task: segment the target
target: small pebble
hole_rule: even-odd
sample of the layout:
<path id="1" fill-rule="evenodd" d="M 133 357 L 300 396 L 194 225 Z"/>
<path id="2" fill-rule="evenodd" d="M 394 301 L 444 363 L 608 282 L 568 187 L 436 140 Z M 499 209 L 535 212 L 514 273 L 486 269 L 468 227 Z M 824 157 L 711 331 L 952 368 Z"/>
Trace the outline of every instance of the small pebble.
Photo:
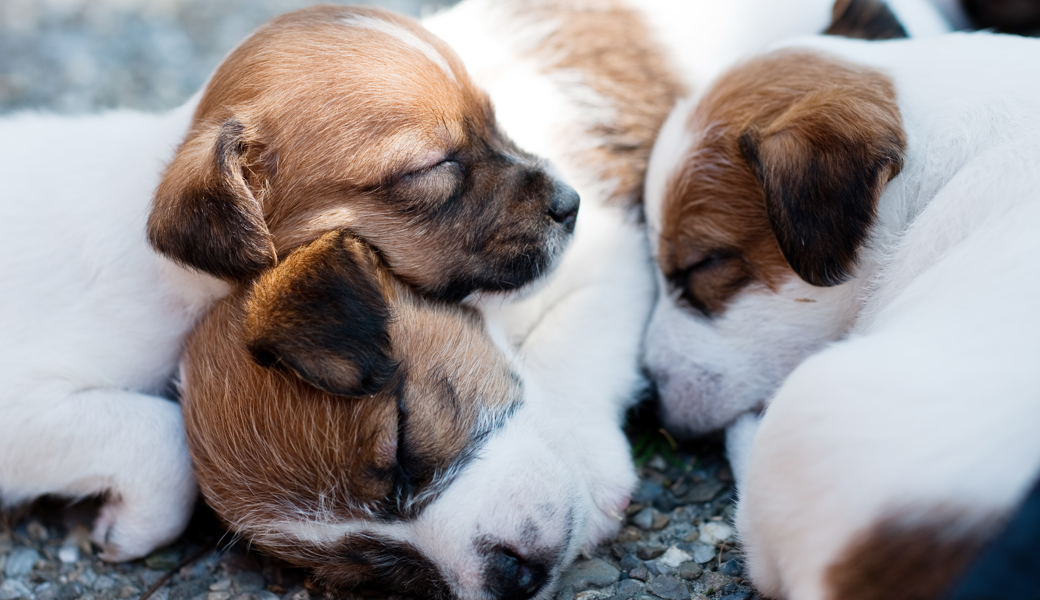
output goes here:
<path id="1" fill-rule="evenodd" d="M 168 548 L 155 551 L 145 558 L 145 564 L 148 568 L 157 570 L 166 571 L 175 568 L 181 559 L 181 552 Z"/>
<path id="2" fill-rule="evenodd" d="M 650 575 L 648 568 L 644 565 L 635 568 L 628 572 L 628 576 L 632 579 L 634 579 L 645 582 L 649 579 Z"/>
<path id="3" fill-rule="evenodd" d="M 708 481 L 692 486 L 682 499 L 686 503 L 702 503 L 709 502 L 719 495 L 719 494 L 726 486 L 720 482 L 714 481 Z"/>
<path id="4" fill-rule="evenodd" d="M 7 578 L 15 578 L 24 576 L 30 574 L 33 570 L 35 564 L 43 558 L 37 551 L 30 548 L 20 547 L 13 550 L 7 559 L 4 570 L 4 573 Z"/>
<path id="5" fill-rule="evenodd" d="M 661 557 L 657 559 L 659 563 L 674 569 L 686 562 L 691 561 L 693 557 L 675 546 L 671 546 Z"/>
<path id="6" fill-rule="evenodd" d="M 681 578 L 688 581 L 694 580 L 698 578 L 702 575 L 703 571 L 702 567 L 696 562 L 691 560 L 679 566 L 678 573 Z"/>
<path id="7" fill-rule="evenodd" d="M 33 592 L 26 584 L 19 580 L 7 578 L 0 586 L 0 600 L 13 600 L 17 598 L 26 598 L 31 597 Z"/>
<path id="8" fill-rule="evenodd" d="M 589 586 L 600 587 L 608 586 L 618 581 L 621 572 L 608 562 L 598 558 L 577 562 L 568 569 L 562 576 L 559 584 L 561 588 L 570 586 L 577 590 L 588 588 Z"/>
<path id="9" fill-rule="evenodd" d="M 72 564 L 77 562 L 80 557 L 80 551 L 78 547 L 75 543 L 65 543 L 58 549 L 58 557 L 61 562 L 65 564 Z"/>
<path id="10" fill-rule="evenodd" d="M 633 569 L 637 568 L 643 564 L 641 560 L 633 554 L 626 554 L 619 560 L 619 566 L 622 571 L 627 572 L 631 571 Z"/>
<path id="11" fill-rule="evenodd" d="M 718 567 L 717 571 L 726 575 L 733 577 L 741 576 L 742 572 L 742 568 L 739 561 L 737 559 L 733 559 L 724 562 Z"/>
<path id="12" fill-rule="evenodd" d="M 738 591 L 720 596 L 718 600 L 747 600 L 753 593 L 749 591 Z"/>
<path id="13" fill-rule="evenodd" d="M 234 577 L 234 587 L 240 592 L 250 592 L 264 589 L 266 583 L 264 577 L 259 573 L 251 571 L 243 571 Z"/>
<path id="14" fill-rule="evenodd" d="M 710 521 L 700 526 L 700 532 L 699 541 L 705 544 L 712 545 L 731 540 L 735 533 L 733 528 L 729 525 L 720 521 Z"/>
<path id="15" fill-rule="evenodd" d="M 232 582 L 229 578 L 217 581 L 209 586 L 209 590 L 214 592 L 227 591 L 231 586 Z"/>
<path id="16" fill-rule="evenodd" d="M 49 532 L 43 524 L 36 520 L 32 520 L 26 525 L 26 530 L 29 535 L 34 541 L 41 542 L 47 541 L 49 538 Z"/>
<path id="17" fill-rule="evenodd" d="M 641 529 L 648 530 L 653 526 L 655 515 L 658 511 L 653 508 L 645 508 L 631 517 L 632 523 Z"/>
<path id="18" fill-rule="evenodd" d="M 217 592 L 210 592 L 207 596 L 207 600 L 230 600 L 231 596 L 230 592 L 222 591 Z"/>
<path id="19" fill-rule="evenodd" d="M 649 585 L 648 588 L 651 593 L 666 600 L 690 600 L 691 596 L 689 591 L 686 586 L 680 579 L 670 576 L 663 575 L 655 578 Z"/>
<path id="20" fill-rule="evenodd" d="M 642 545 L 637 550 L 637 556 L 643 560 L 649 560 L 654 559 L 664 554 L 667 548 L 662 544 L 650 542 Z"/>
<path id="21" fill-rule="evenodd" d="M 627 600 L 642 594 L 646 591 L 646 585 L 638 580 L 631 579 L 627 579 L 620 582 L 617 587 L 615 598 Z"/>
<path id="22" fill-rule="evenodd" d="M 575 600 L 575 592 L 573 586 L 567 586 L 559 589 L 555 597 L 558 600 Z M 295 596 L 290 600 L 296 600 Z"/>
<path id="23" fill-rule="evenodd" d="M 703 564 L 713 560 L 716 556 L 716 552 L 713 546 L 701 543 L 696 543 L 692 545 L 693 553 L 692 551 L 693 560 L 699 563 Z"/>
<path id="24" fill-rule="evenodd" d="M 107 590 L 113 588 L 117 583 L 113 577 L 109 575 L 101 575 L 94 581 L 93 589 L 101 591 Z"/>

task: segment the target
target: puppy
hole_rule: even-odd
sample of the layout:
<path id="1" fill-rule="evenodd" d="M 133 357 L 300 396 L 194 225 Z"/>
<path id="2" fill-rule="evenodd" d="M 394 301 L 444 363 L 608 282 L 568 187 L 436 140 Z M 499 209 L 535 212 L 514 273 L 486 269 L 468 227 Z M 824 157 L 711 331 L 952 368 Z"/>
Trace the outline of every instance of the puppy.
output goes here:
<path id="1" fill-rule="evenodd" d="M 736 521 L 753 581 L 769 598 L 937 598 L 1022 499 L 1040 472 L 1040 376 L 1034 366 L 1040 358 L 1040 322 L 1030 300 L 1040 291 L 1033 258 L 1040 252 L 1037 163 L 1040 159 L 1040 75 L 1040 42 L 1007 36 L 961 34 L 918 40 L 866 43 L 823 38 L 794 44 L 732 70 L 699 98 L 672 114 L 655 148 L 648 186 L 660 277 L 667 290 L 658 303 L 648 337 L 648 359 L 666 389 L 681 385 L 687 394 L 668 405 L 670 419 L 697 431 L 728 424 L 743 412 L 767 405 L 759 430 L 745 417 L 733 437 L 751 445 L 736 449 L 740 498 Z"/>
<path id="2" fill-rule="evenodd" d="M 219 304 L 189 338 L 182 374 L 185 422 L 203 493 L 235 532 L 268 551 L 310 568 L 328 584 L 345 588 L 367 583 L 397 592 L 431 598 L 529 598 L 543 589 L 584 543 L 598 511 L 589 492 L 600 485 L 616 485 L 617 471 L 624 475 L 613 510 L 617 515 L 629 484 L 623 440 L 617 426 L 603 430 L 617 448 L 614 471 L 589 472 L 567 438 L 572 425 L 555 419 L 552 403 L 511 357 L 503 339 L 493 341 L 475 310 L 425 301 L 392 277 L 379 255 L 353 235 L 334 231 L 295 251 L 245 289 Z"/>
<path id="3" fill-rule="evenodd" d="M 396 275 L 427 295 L 452 300 L 479 290 L 512 290 L 544 275 L 557 262 L 574 226 L 579 197 L 538 159 L 518 149 L 499 129 L 487 95 L 474 85 L 460 61 L 444 43 L 411 20 L 372 8 L 314 7 L 276 19 L 252 35 L 227 57 L 199 97 L 166 115 L 114 114 L 71 118 L 26 114 L 0 121 L 0 171 L 4 217 L 0 222 L 0 340 L 0 492 L 5 507 L 44 495 L 107 497 L 92 535 L 107 561 L 135 558 L 174 538 L 186 525 L 196 491 L 178 406 L 163 397 L 177 364 L 184 336 L 215 300 L 274 265 L 281 256 L 331 230 L 350 227 L 375 245 Z"/>

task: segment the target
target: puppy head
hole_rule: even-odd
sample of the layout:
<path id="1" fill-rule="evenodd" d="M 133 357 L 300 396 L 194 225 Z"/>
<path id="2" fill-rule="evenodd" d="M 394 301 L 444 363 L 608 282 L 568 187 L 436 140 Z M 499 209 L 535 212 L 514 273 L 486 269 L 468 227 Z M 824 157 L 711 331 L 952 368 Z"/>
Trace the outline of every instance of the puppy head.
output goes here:
<path id="1" fill-rule="evenodd" d="M 478 314 L 464 307 L 425 301 L 395 279 L 375 251 L 351 234 L 332 232 L 301 248 L 215 308 L 189 338 L 182 370 L 182 402 L 189 442 L 203 495 L 236 532 L 272 553 L 313 570 L 328 583 L 340 587 L 372 586 L 421 597 L 473 599 L 546 597 L 556 576 L 582 546 L 598 541 L 605 531 L 579 458 L 567 456 L 554 440 L 567 437 L 545 413 L 536 388 L 487 335 Z M 631 483 L 627 469 L 601 476 L 629 491 Z"/>
<path id="2" fill-rule="evenodd" d="M 805 51 L 778 51 L 739 67 L 720 78 L 698 103 L 681 105 L 669 118 L 654 149 L 648 176 L 647 213 L 662 290 L 647 336 L 646 362 L 658 385 L 666 421 L 679 432 L 695 434 L 725 426 L 743 412 L 759 406 L 800 360 L 847 330 L 855 311 L 855 275 L 859 252 L 869 235 L 883 188 L 901 169 L 905 138 L 891 82 L 882 74 Z"/>
<path id="3" fill-rule="evenodd" d="M 426 294 L 455 301 L 475 290 L 511 290 L 549 271 L 571 235 L 578 207 L 577 194 L 547 171 L 546 164 L 518 149 L 499 129 L 488 97 L 472 83 L 459 59 L 446 45 L 412 20 L 376 9 L 324 6 L 305 9 L 277 18 L 254 33 L 229 55 L 208 82 L 187 136 L 158 186 L 147 229 L 154 248 L 183 264 L 232 281 L 248 281 L 288 252 L 328 231 L 349 228 L 376 245 L 396 275 Z"/>

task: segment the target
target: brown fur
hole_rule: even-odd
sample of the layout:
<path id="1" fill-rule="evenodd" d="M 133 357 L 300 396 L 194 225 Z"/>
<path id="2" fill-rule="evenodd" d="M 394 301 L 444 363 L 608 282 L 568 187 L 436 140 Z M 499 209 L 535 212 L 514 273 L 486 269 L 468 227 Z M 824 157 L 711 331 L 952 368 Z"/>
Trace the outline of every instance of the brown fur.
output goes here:
<path id="1" fill-rule="evenodd" d="M 885 183 L 898 172 L 905 140 L 891 82 L 881 74 L 807 52 L 788 51 L 774 53 L 748 63 L 724 75 L 697 105 L 685 126 L 696 138 L 681 167 L 670 176 L 663 201 L 659 261 L 663 273 L 692 306 L 711 315 L 721 313 L 736 293 L 755 281 L 774 289 L 792 274 L 792 260 L 799 275 L 817 285 L 833 284 L 850 269 L 872 219 L 875 203 Z M 790 237 L 809 237 L 817 244 L 807 250 L 791 249 Z"/>
<path id="2" fill-rule="evenodd" d="M 583 147 L 579 144 L 567 143 L 563 147 L 574 147 L 572 159 L 590 174 L 594 182 L 613 182 L 615 186 L 609 200 L 616 205 L 627 207 L 642 206 L 642 187 L 649 157 L 657 132 L 677 99 L 687 93 L 664 50 L 655 40 L 654 34 L 640 14 L 621 2 L 614 0 L 538 0 L 514 3 L 518 19 L 559 24 L 531 53 L 546 74 L 563 71 L 580 73 L 582 83 L 602 99 L 603 106 L 589 107 L 588 114 L 603 114 L 596 109 L 606 108 L 610 118 L 582 122 L 577 130 L 560 133 L 570 138 L 600 141 L 593 147 Z"/>
<path id="3" fill-rule="evenodd" d="M 878 521 L 850 544 L 839 558 L 827 571 L 826 579 L 832 600 L 938 600 L 953 585 L 992 534 L 992 519 L 968 529 L 960 515 L 936 509 L 914 520 L 904 514 L 889 516 Z"/>
<path id="4" fill-rule="evenodd" d="M 553 245 L 561 246 L 567 234 L 547 213 L 551 200 L 567 188 L 546 174 L 538 160 L 517 149 L 499 130 L 487 95 L 475 86 L 452 49 L 412 20 L 376 9 L 325 6 L 301 10 L 275 19 L 238 46 L 215 72 L 196 110 L 190 131 L 158 187 L 148 231 L 155 248 L 180 261 L 229 280 L 247 281 L 293 249 L 332 230 L 350 228 L 379 248 L 395 273 L 424 292 L 445 297 L 462 297 L 474 288 L 510 289 L 526 283 L 543 272 Z M 343 23 L 348 19 L 373 19 L 398 27 L 430 47 L 451 66 L 448 73 L 423 51 L 381 31 Z"/>
<path id="5" fill-rule="evenodd" d="M 217 306 L 188 339 L 183 370 L 183 409 L 190 448 L 204 496 L 235 531 L 274 553 L 303 566 L 329 568 L 327 550 L 265 530 L 271 523 L 329 519 L 339 521 L 376 516 L 399 518 L 414 515 L 448 483 L 455 468 L 471 456 L 483 435 L 519 400 L 519 385 L 509 363 L 484 333 L 479 315 L 465 308 L 425 302 L 392 277 L 374 250 L 354 236 L 335 231 L 293 252 L 281 264 Z M 358 398 L 324 392 L 291 370 L 263 368 L 254 363 L 247 347 L 257 332 L 338 318 L 332 311 L 349 311 L 344 320 L 362 322 L 382 310 L 387 313 L 388 350 L 396 367 L 381 386 Z M 316 273 L 323 282 L 346 276 L 345 288 L 355 287 L 360 275 L 377 284 L 377 299 L 363 297 L 351 306 L 337 306 L 322 315 L 308 287 Z M 341 366 L 349 352 L 325 356 Z M 302 348 L 281 348 L 280 360 Z M 337 581 L 349 581 L 351 574 L 337 573 Z M 348 378 L 356 375 L 356 368 L 345 370 Z M 333 381 L 342 371 L 330 370 Z M 358 338 L 357 346 L 372 342 Z"/>

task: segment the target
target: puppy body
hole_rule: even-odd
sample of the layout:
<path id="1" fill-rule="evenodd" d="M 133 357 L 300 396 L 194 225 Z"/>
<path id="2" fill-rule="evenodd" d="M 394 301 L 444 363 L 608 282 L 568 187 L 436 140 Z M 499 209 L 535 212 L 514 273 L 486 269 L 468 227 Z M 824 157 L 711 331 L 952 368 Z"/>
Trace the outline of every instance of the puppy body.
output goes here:
<path id="1" fill-rule="evenodd" d="M 1033 274 L 1040 214 L 1037 193 L 1040 78 L 1020 75 L 1037 72 L 1037 42 L 1028 39 L 978 34 L 870 44 L 828 39 L 808 40 L 744 66 L 723 77 L 699 105 L 674 114 L 657 148 L 651 182 L 661 209 L 652 220 L 660 234 L 658 258 L 673 292 L 660 300 L 647 346 L 664 378 L 681 376 L 667 357 L 681 340 L 689 355 L 705 356 L 718 346 L 756 349 L 745 368 L 759 378 L 750 385 L 739 380 L 742 369 L 711 368 L 723 389 L 747 391 L 745 403 L 697 403 L 708 415 L 691 428 L 724 425 L 772 395 L 756 434 L 750 416 L 738 421 L 731 437 L 742 489 L 737 521 L 752 578 L 764 594 L 780 598 L 938 598 L 1029 489 L 1040 467 L 1037 359 L 1039 323 L 1029 301 L 1040 289 Z M 761 213 L 738 230 L 775 244 L 761 251 L 735 250 L 746 280 L 727 289 L 701 281 L 708 274 L 725 283 L 724 272 L 711 265 L 669 279 L 669 262 L 695 244 L 719 245 L 708 230 L 733 225 L 701 213 L 699 235 L 669 227 L 683 202 L 689 211 L 730 204 Z M 819 203 L 814 214 L 826 214 L 826 203 L 844 202 L 841 234 L 830 239 L 826 223 L 796 223 L 796 202 Z M 707 180 L 691 164 L 707 165 L 732 183 L 725 195 L 673 194 L 680 187 L 690 192 Z M 729 93 L 760 97 L 752 124 L 713 102 Z M 702 124 L 712 121 L 737 151 L 728 162 L 715 161 Z M 799 90 L 799 101 L 780 101 L 780 113 L 770 113 L 770 100 L 779 98 L 778 85 Z M 710 315 L 696 315 L 683 298 L 713 298 Z M 858 207 L 869 206 L 864 229 L 851 224 Z M 861 186 L 854 193 L 827 187 L 831 181 Z M 738 333 L 735 322 L 768 324 Z M 681 424 L 683 414 L 677 398 L 670 416 Z M 857 239 L 852 256 L 841 245 Z M 703 360 L 684 365 L 706 370 Z M 807 73 L 820 82 L 805 87 Z M 710 332 L 695 340 L 693 330 Z"/>
<path id="2" fill-rule="evenodd" d="M 2 389 L 0 399 L 0 491 L 5 507 L 48 494 L 78 497 L 110 493 L 92 536 L 106 559 L 117 560 L 139 556 L 176 536 L 187 522 L 196 487 L 185 445 L 179 407 L 163 397 L 177 363 L 183 338 L 214 297 L 226 292 L 227 286 L 211 276 L 192 273 L 151 251 L 144 234 L 149 202 L 163 166 L 191 119 L 190 106 L 162 117 L 117 113 L 97 117 L 65 118 L 23 115 L 0 122 L 0 181 L 4 182 L 4 217 L 0 222 L 3 309 L 0 314 Z M 56 172 L 56 149 L 68 158 Z M 99 139 L 113 146 L 99 151 Z"/>
<path id="3" fill-rule="evenodd" d="M 185 335 L 213 301 L 295 248 L 331 230 L 350 226 L 378 245 L 397 274 L 429 295 L 460 299 L 476 289 L 513 290 L 550 270 L 569 239 L 577 208 L 576 194 L 500 133 L 485 94 L 473 85 L 457 57 L 443 43 L 410 20 L 379 10 L 318 7 L 281 17 L 251 36 L 222 63 L 202 94 L 165 116 L 119 112 L 93 117 L 16 116 L 0 122 L 3 193 L 0 333 L 3 339 L 0 402 L 0 490 L 5 507 L 43 495 L 108 497 L 92 536 L 109 561 L 137 557 L 174 538 L 186 525 L 195 492 L 178 407 L 165 399 Z M 70 158 L 56 174 L 52 152 L 67 150 Z"/>

